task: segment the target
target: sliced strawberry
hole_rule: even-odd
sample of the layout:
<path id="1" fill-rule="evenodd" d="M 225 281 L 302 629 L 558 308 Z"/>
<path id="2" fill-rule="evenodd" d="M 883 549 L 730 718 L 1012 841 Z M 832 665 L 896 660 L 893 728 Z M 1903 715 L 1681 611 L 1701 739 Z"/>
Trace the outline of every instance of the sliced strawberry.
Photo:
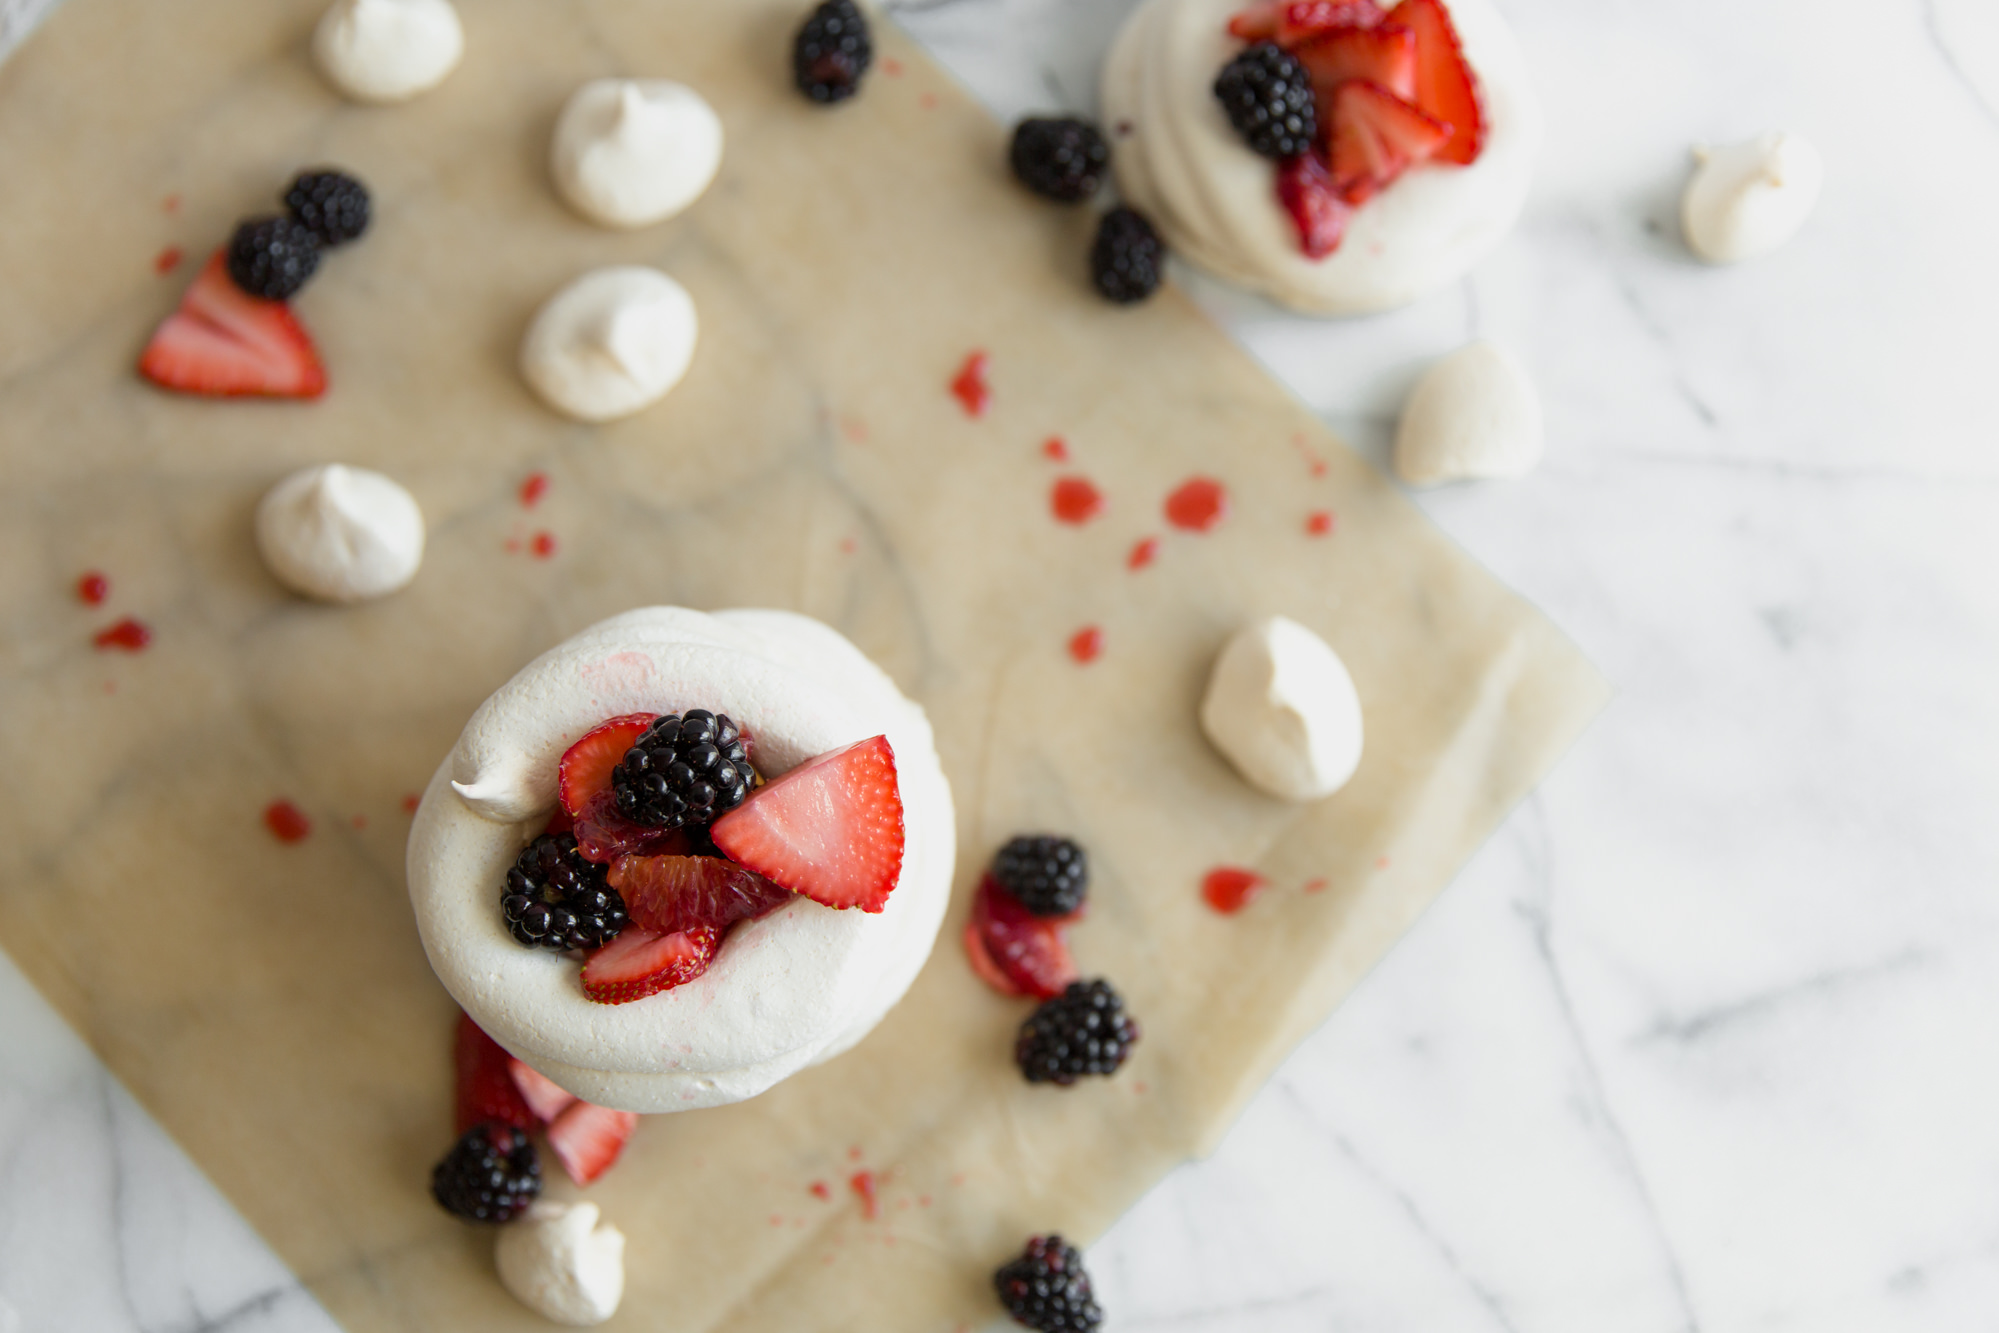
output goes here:
<path id="1" fill-rule="evenodd" d="M 632 923 L 638 928 L 664 934 L 707 926 L 723 930 L 737 921 L 760 916 L 795 899 L 796 895 L 743 866 L 713 856 L 653 855 L 622 857 L 612 865 L 608 880 L 624 899 Z"/>
<path id="2" fill-rule="evenodd" d="M 565 1171 L 577 1185 L 587 1185 L 595 1181 L 616 1162 L 639 1120 L 636 1113 L 609 1109 L 579 1100 L 558 1116 L 547 1130 L 549 1144 Z"/>
<path id="3" fill-rule="evenodd" d="M 719 948 L 722 930 L 710 927 L 664 934 L 629 925 L 615 940 L 588 955 L 582 973 L 582 986 L 587 999 L 606 1004 L 626 1003 L 688 983 L 705 973 Z"/>
<path id="4" fill-rule="evenodd" d="M 454 1062 L 456 1075 L 455 1132 L 460 1135 L 479 1123 L 496 1120 L 523 1130 L 532 1129 L 538 1121 L 509 1073 L 512 1057 L 468 1016 L 461 1012 L 454 1039 Z"/>
<path id="5" fill-rule="evenodd" d="M 1297 231 L 1301 250 L 1311 259 L 1321 259 L 1334 252 L 1342 241 L 1352 210 L 1335 189 L 1332 175 L 1315 151 L 1288 159 L 1280 165 L 1276 185 L 1279 201 L 1291 216 Z"/>
<path id="6" fill-rule="evenodd" d="M 1417 42 L 1417 69 L 1414 102 L 1423 112 L 1453 128 L 1449 141 L 1435 152 L 1437 160 L 1464 166 L 1477 159 L 1484 146 L 1486 127 L 1477 80 L 1465 58 L 1459 37 L 1441 0 L 1403 0 L 1389 13 L 1389 22 L 1412 29 Z"/>
<path id="7" fill-rule="evenodd" d="M 881 912 L 899 879 L 905 842 L 903 811 L 893 753 L 886 736 L 878 736 L 806 762 L 763 787 L 712 826 L 711 836 L 722 853 L 779 885 L 832 907 Z"/>
<path id="8" fill-rule="evenodd" d="M 1384 24 L 1371 28 L 1351 28 L 1323 35 L 1301 46 L 1295 54 L 1312 77 L 1321 126 L 1331 125 L 1334 120 L 1333 96 L 1342 84 L 1358 78 L 1376 83 L 1404 100 L 1414 100 L 1416 84 L 1417 48 L 1414 31 L 1396 24 Z"/>
<path id="9" fill-rule="evenodd" d="M 967 924 L 962 939 L 969 963 L 974 973 L 993 989 L 1003 996 L 1016 997 L 1026 993 L 999 966 L 985 943 L 980 927 L 975 921 Z"/>
<path id="10" fill-rule="evenodd" d="M 612 788 L 612 773 L 657 714 L 635 713 L 613 718 L 598 725 L 565 751 L 558 765 L 559 792 L 562 806 L 572 817 L 582 817 L 589 798 Z"/>
<path id="11" fill-rule="evenodd" d="M 617 812 L 613 792 L 607 787 L 589 798 L 581 815 L 575 818 L 571 830 L 577 838 L 579 852 L 587 860 L 606 866 L 627 855 L 684 854 L 690 845 L 684 830 L 666 830 L 636 823 Z"/>
<path id="12" fill-rule="evenodd" d="M 975 944 L 1010 986 L 995 986 L 1004 994 L 1027 994 L 1046 999 L 1060 994 L 1079 975 L 1061 932 L 1075 917 L 1036 917 L 989 875 L 983 877 L 975 896 L 966 942 L 975 970 L 981 970 Z"/>
<path id="13" fill-rule="evenodd" d="M 1342 29 L 1370 27 L 1381 21 L 1384 11 L 1372 0 L 1267 0 L 1239 12 L 1229 21 L 1228 30 L 1234 36 L 1245 41 L 1273 40 L 1290 50 L 1321 34 Z"/>
<path id="14" fill-rule="evenodd" d="M 285 302 L 256 298 L 240 290 L 228 276 L 224 254 L 219 250 L 195 278 L 176 311 L 158 326 L 141 357 L 139 371 L 156 384 L 175 391 L 212 396 L 263 396 L 317 398 L 326 388 L 326 377 L 311 339 Z"/>
<path id="15" fill-rule="evenodd" d="M 1357 80 L 1342 85 L 1335 94 L 1331 165 L 1334 186 L 1348 203 L 1358 205 L 1400 176 L 1411 164 L 1430 158 L 1452 135 L 1451 127 L 1375 84 Z"/>
<path id="16" fill-rule="evenodd" d="M 578 1100 L 576 1096 L 524 1062 L 514 1057 L 508 1065 L 509 1075 L 524 1101 L 537 1119 L 544 1124 L 551 1122 L 565 1109 Z"/>

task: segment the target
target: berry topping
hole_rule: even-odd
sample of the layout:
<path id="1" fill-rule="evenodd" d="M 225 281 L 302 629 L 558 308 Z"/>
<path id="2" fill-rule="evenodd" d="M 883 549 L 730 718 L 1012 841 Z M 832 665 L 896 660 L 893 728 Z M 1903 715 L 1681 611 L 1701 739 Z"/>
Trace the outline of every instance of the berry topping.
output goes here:
<path id="1" fill-rule="evenodd" d="M 1087 894 L 1089 875 L 1087 856 L 1082 847 L 1070 839 L 1046 835 L 1020 835 L 1008 841 L 994 857 L 991 876 L 1028 911 L 1039 917 L 1068 916 L 1080 910 Z"/>
<path id="2" fill-rule="evenodd" d="M 976 893 L 965 941 L 973 969 L 1003 994 L 1028 994 L 1045 1000 L 1061 994 L 1077 977 L 1077 971 L 1061 931 L 1073 917 L 1037 917 L 1005 890 L 991 875 L 983 877 Z"/>
<path id="3" fill-rule="evenodd" d="M 1110 148 L 1095 126 L 1078 118 L 1024 118 L 1013 131 L 1009 158 L 1015 176 L 1038 195 L 1063 203 L 1081 202 L 1095 194 L 1105 180 L 1110 158 Z"/>
<path id="4" fill-rule="evenodd" d="M 432 1194 L 446 1210 L 465 1220 L 486 1223 L 505 1223 L 528 1208 L 542 1190 L 538 1156 L 525 1131 L 499 1122 L 488 1122 L 469 1128 L 432 1172 Z"/>
<path id="5" fill-rule="evenodd" d="M 628 926 L 627 908 L 619 893 L 608 884 L 604 868 L 581 857 L 574 833 L 541 836 L 520 853 L 507 875 L 501 901 L 503 916 L 516 941 L 527 947 L 558 951 L 599 948 L 614 939 Z"/>
<path id="6" fill-rule="evenodd" d="M 1235 129 L 1252 150 L 1263 156 L 1279 160 L 1310 151 L 1317 142 L 1318 124 L 1311 78 L 1298 58 L 1273 42 L 1265 41 L 1252 44 L 1223 68 L 1212 87 Z"/>
<path id="7" fill-rule="evenodd" d="M 160 386 L 181 392 L 217 396 L 268 396 L 314 398 L 324 392 L 327 380 L 311 340 L 284 303 L 250 297 L 230 279 L 223 252 L 218 252 L 202 270 L 181 300 L 180 307 L 157 328 L 140 359 L 139 372 Z"/>
<path id="8" fill-rule="evenodd" d="M 1227 26 L 1230 34 L 1244 41 L 1272 40 L 1289 49 L 1296 49 L 1299 45 L 1324 32 L 1351 27 L 1369 27 L 1382 21 L 1385 12 L 1371 0 L 1265 0 L 1236 14 Z"/>
<path id="9" fill-rule="evenodd" d="M 283 197 L 283 202 L 295 222 L 314 234 L 322 246 L 333 247 L 358 238 L 370 224 L 371 204 L 369 193 L 359 181 L 338 171 L 328 169 L 302 173 L 295 178 Z"/>
<path id="10" fill-rule="evenodd" d="M 637 1113 L 609 1109 L 578 1100 L 561 1113 L 548 1128 L 549 1145 L 566 1173 L 577 1185 L 588 1185 L 598 1178 L 616 1162 L 638 1121 Z"/>
<path id="11" fill-rule="evenodd" d="M 810 13 L 796 36 L 793 53 L 794 80 L 798 89 L 814 102 L 829 105 L 844 100 L 858 91 L 860 81 L 871 63 L 872 47 L 866 21 L 852 0 L 826 0 Z"/>
<path id="12" fill-rule="evenodd" d="M 1329 126 L 1335 119 L 1331 98 L 1341 84 L 1354 80 L 1369 80 L 1406 101 L 1415 99 L 1417 68 L 1417 46 L 1414 31 L 1398 24 L 1383 24 L 1369 28 L 1350 28 L 1328 33 L 1298 48 L 1297 57 L 1308 72 L 1317 95 L 1321 121 Z"/>
<path id="13" fill-rule="evenodd" d="M 520 1097 L 536 1119 L 543 1124 L 549 1123 L 579 1099 L 549 1078 L 517 1058 L 509 1058 L 507 1065 L 507 1072 Z"/>
<path id="14" fill-rule="evenodd" d="M 1451 127 L 1372 82 L 1352 81 L 1341 85 L 1334 96 L 1335 113 L 1331 149 L 1331 164 L 1334 187 L 1348 203 L 1358 206 L 1400 176 L 1411 164 L 1430 158 L 1452 135 Z"/>
<path id="15" fill-rule="evenodd" d="M 510 1072 L 514 1059 L 468 1016 L 461 1013 L 454 1040 L 455 1096 L 455 1132 L 462 1134 L 477 1125 L 494 1122 L 525 1130 L 533 1128 L 537 1119 Z"/>
<path id="16" fill-rule="evenodd" d="M 1388 13 L 1388 22 L 1409 28 L 1415 34 L 1417 61 L 1414 102 L 1423 112 L 1453 128 L 1449 141 L 1436 152 L 1436 160 L 1461 165 L 1472 163 L 1483 149 L 1486 128 L 1477 82 L 1463 54 L 1461 42 L 1441 0 L 1404 0 Z"/>
<path id="17" fill-rule="evenodd" d="M 878 736 L 812 759 L 769 783 L 712 826 L 713 841 L 725 855 L 783 887 L 831 907 L 880 912 L 900 879 L 905 839 L 902 806 L 893 752 L 886 736 Z"/>
<path id="18" fill-rule="evenodd" d="M 633 928 L 625 930 L 615 941 L 588 956 L 581 976 L 585 996 L 598 1003 L 619 1004 L 637 1000 L 687 983 L 704 974 L 720 946 L 721 930 L 711 927 L 700 927 L 695 930 L 665 934 Z"/>
<path id="19" fill-rule="evenodd" d="M 1301 251 L 1310 259 L 1320 259 L 1334 252 L 1342 241 L 1353 209 L 1339 194 L 1330 171 L 1318 153 L 1314 152 L 1288 160 L 1279 167 L 1277 192 L 1280 203 L 1291 217 L 1297 232 Z"/>
<path id="20" fill-rule="evenodd" d="M 1123 305 L 1145 300 L 1155 291 L 1161 280 L 1166 248 L 1149 221 L 1140 212 L 1122 205 L 1107 212 L 1102 219 L 1091 252 L 1092 279 L 1099 293 L 1109 300 Z"/>
<path id="21" fill-rule="evenodd" d="M 711 856 L 623 856 L 611 867 L 609 882 L 624 896 L 634 927 L 664 935 L 705 926 L 725 930 L 737 921 L 760 916 L 795 899 L 796 895 L 743 866 Z"/>
<path id="22" fill-rule="evenodd" d="M 996 1270 L 993 1283 L 999 1299 L 1016 1322 L 1043 1333 L 1093 1333 L 1104 1320 L 1079 1251 L 1063 1241 L 1059 1234 L 1029 1239 L 1022 1255 Z"/>
<path id="23" fill-rule="evenodd" d="M 585 814 L 591 798 L 612 788 L 614 771 L 657 715 L 649 713 L 636 713 L 613 718 L 600 724 L 566 750 L 558 764 L 558 790 L 562 807 L 570 816 L 580 818 Z"/>
<path id="24" fill-rule="evenodd" d="M 248 220 L 238 226 L 227 248 L 229 277 L 247 294 L 269 300 L 285 300 L 300 290 L 316 271 L 320 255 L 319 238 L 305 226 L 286 217 L 265 217 Z"/>
<path id="25" fill-rule="evenodd" d="M 611 774 L 618 813 L 630 821 L 655 828 L 699 828 L 742 803 L 756 780 L 740 730 L 728 716 L 692 708 L 684 714 L 667 714 L 654 719 L 632 744 Z"/>
<path id="26" fill-rule="evenodd" d="M 1125 1014 L 1122 1000 L 1105 980 L 1071 982 L 1060 996 L 1045 1001 L 1021 1026 L 1015 1049 L 1016 1061 L 1028 1081 L 1069 1085 L 1085 1074 L 1109 1075 L 1121 1067 L 1140 1035 L 1137 1023 Z"/>

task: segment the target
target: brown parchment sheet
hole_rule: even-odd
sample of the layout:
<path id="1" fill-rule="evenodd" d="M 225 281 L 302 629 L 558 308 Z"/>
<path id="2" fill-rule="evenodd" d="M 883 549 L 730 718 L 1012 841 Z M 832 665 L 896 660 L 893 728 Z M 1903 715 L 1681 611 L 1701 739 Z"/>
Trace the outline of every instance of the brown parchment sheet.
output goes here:
<path id="1" fill-rule="evenodd" d="M 447 1218 L 427 1197 L 427 1170 L 449 1141 L 451 1005 L 421 955 L 403 888 L 404 795 L 419 790 L 476 704 L 531 656 L 601 617 L 647 603 L 794 607 L 843 629 L 929 709 L 957 802 L 962 853 L 952 917 L 914 991 L 858 1049 L 745 1105 L 643 1121 L 621 1165 L 588 1192 L 629 1236 L 629 1292 L 613 1329 L 947 1330 L 996 1318 L 986 1274 L 1035 1230 L 1092 1239 L 1172 1166 L 1211 1147 L 1272 1068 L 1372 966 L 1604 702 L 1605 685 L 1562 636 L 1468 559 L 1172 290 L 1137 310 L 1108 307 L 1085 287 L 1089 213 L 1035 202 L 1005 176 L 1003 131 L 886 22 L 864 96 L 826 113 L 789 90 L 786 55 L 800 0 L 485 0 L 465 5 L 467 59 L 441 89 L 399 109 L 349 106 L 319 82 L 305 48 L 322 0 L 71 0 L 0 71 L 0 812 L 0 944 L 350 1330 L 545 1328 L 493 1279 L 490 1235 Z M 205 255 L 303 165 L 351 168 L 376 196 L 373 230 L 328 258 L 296 305 L 326 357 L 333 387 L 318 404 L 199 401 L 155 392 L 131 372 L 143 341 Z M 1008 1057 L 1024 1009 L 973 979 L 958 943 L 972 883 L 997 842 L 1029 828 L 1073 833 L 1094 856 L 1093 907 L 1071 940 L 1085 973 L 1113 978 L 1146 1030 L 1124 1072 L 1065 1091 L 1023 1084 Z M 1367 755 L 1348 789 L 1313 806 L 1275 803 L 1242 784 L 1199 736 L 1194 709 L 1214 653 L 1239 624 L 1276 611 L 1305 622 L 1341 651 L 1365 703 Z M 589 266 L 655 263 L 692 290 L 703 326 L 691 374 L 666 402 L 611 427 L 568 424 L 534 402 L 513 371 L 516 344 L 539 301 Z M 679 78 L 717 105 L 728 137 L 720 179 L 682 218 L 634 234 L 598 230 L 558 204 L 544 168 L 552 118 L 580 81 L 611 73 Z M 431 524 L 425 568 L 404 593 L 353 609 L 289 598 L 257 561 L 250 518 L 261 491 L 292 468 L 328 460 L 382 469 L 413 489 Z M 1230 515 L 1205 536 L 1168 529 L 1160 502 L 1195 473 L 1227 484 Z M 1202 905 L 1200 874 L 1224 862 L 1261 868 L 1274 887 L 1233 919 Z M 1051 520 L 1048 487 L 1064 471 L 1090 476 L 1109 509 L 1082 528 Z M 991 412 L 971 419 L 945 387 L 971 349 L 990 353 Z M 143 654 L 94 652 L 92 633 L 128 613 L 155 630 Z M 312 836 L 284 846 L 259 818 L 281 796 L 310 814 Z M 86 568 L 112 577 L 109 604 L 85 608 L 71 590 Z M 1064 644 L 1088 624 L 1104 632 L 1102 658 L 1080 667 Z M 864 1168 L 877 1177 L 882 1212 L 870 1221 L 846 1180 Z M 1162 539 L 1155 564 L 1133 573 L 1125 555 L 1145 535 Z M 552 485 L 531 511 L 516 491 L 538 469 Z M 1065 469 L 1039 450 L 1056 433 L 1075 455 Z M 152 261 L 171 244 L 188 257 L 166 278 Z M 1317 509 L 1337 514 L 1332 536 L 1306 534 Z"/>

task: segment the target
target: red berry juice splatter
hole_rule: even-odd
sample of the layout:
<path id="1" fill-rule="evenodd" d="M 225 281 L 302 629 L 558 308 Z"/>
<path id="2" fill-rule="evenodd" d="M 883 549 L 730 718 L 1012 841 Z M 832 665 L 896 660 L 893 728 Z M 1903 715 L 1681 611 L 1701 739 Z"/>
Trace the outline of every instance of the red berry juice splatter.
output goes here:
<path id="1" fill-rule="evenodd" d="M 522 481 L 518 494 L 520 503 L 524 508 L 534 508 L 547 493 L 550 483 L 548 476 L 544 473 L 536 471 Z"/>
<path id="2" fill-rule="evenodd" d="M 1135 571 L 1141 570 L 1153 564 L 1158 555 L 1160 543 L 1157 537 L 1146 537 L 1137 542 L 1132 548 L 1127 558 L 1127 565 L 1130 570 Z"/>
<path id="3" fill-rule="evenodd" d="M 900 61 L 893 57 L 884 57 L 882 64 L 883 73 L 889 77 L 899 77 L 903 72 L 903 66 Z"/>
<path id="4" fill-rule="evenodd" d="M 1309 536 L 1327 536 L 1335 530 L 1335 516 L 1331 511 L 1321 510 L 1309 514 L 1304 528 Z"/>
<path id="5" fill-rule="evenodd" d="M 876 1180 L 871 1171 L 864 1170 L 851 1175 L 849 1182 L 850 1188 L 861 1201 L 863 1215 L 866 1220 L 875 1220 L 879 1214 Z"/>
<path id="6" fill-rule="evenodd" d="M 154 266 L 156 273 L 163 276 L 173 271 L 180 263 L 185 252 L 178 246 L 169 246 L 162 249 L 155 257 Z"/>
<path id="7" fill-rule="evenodd" d="M 1208 532 L 1220 523 L 1228 511 L 1228 498 L 1226 490 L 1220 482 L 1211 478 L 1196 476 L 1186 481 L 1167 498 L 1164 509 L 1168 521 L 1178 528 L 1196 532 Z"/>
<path id="8" fill-rule="evenodd" d="M 404 795 L 401 801 L 401 806 L 404 812 L 409 815 L 414 815 L 417 811 L 422 800 L 419 794 L 411 793 Z"/>
<path id="9" fill-rule="evenodd" d="M 548 559 L 554 554 L 557 548 L 557 542 L 552 533 L 545 530 L 536 533 L 532 539 L 531 548 L 533 555 L 539 559 Z"/>
<path id="10" fill-rule="evenodd" d="M 309 818 L 290 801 L 281 799 L 267 806 L 263 813 L 263 820 L 270 832 L 282 843 L 295 843 L 309 836 L 312 827 Z"/>
<path id="11" fill-rule="evenodd" d="M 100 651 L 117 650 L 135 653 L 144 650 L 151 642 L 152 634 L 148 626 L 135 618 L 126 617 L 94 636 L 93 643 Z"/>
<path id="12" fill-rule="evenodd" d="M 1219 867 L 1209 872 L 1202 881 L 1202 896 L 1214 910 L 1223 914 L 1233 914 L 1240 911 L 1266 887 L 1268 882 L 1263 876 L 1253 871 L 1236 867 Z"/>
<path id="13" fill-rule="evenodd" d="M 1102 630 L 1096 626 L 1088 626 L 1079 631 L 1070 638 L 1067 645 L 1068 651 L 1072 658 L 1080 664 L 1087 664 L 1095 660 L 1100 656 L 1103 649 L 1104 638 Z"/>
<path id="14" fill-rule="evenodd" d="M 1099 488 L 1086 478 L 1072 475 L 1059 478 L 1053 485 L 1050 495 L 1050 507 L 1055 518 L 1062 523 L 1081 525 L 1100 515 L 1106 506 L 1105 498 Z"/>
<path id="15" fill-rule="evenodd" d="M 162 210 L 169 215 L 177 214 L 181 208 L 182 196 L 177 192 L 166 195 L 162 201 Z"/>
<path id="16" fill-rule="evenodd" d="M 1042 445 L 1042 452 L 1045 457 L 1054 462 L 1068 462 L 1071 456 L 1069 448 L 1065 440 L 1059 435 L 1049 437 Z"/>
<path id="17" fill-rule="evenodd" d="M 951 381 L 950 390 L 959 401 L 968 415 L 975 418 L 983 416 L 990 407 L 992 394 L 985 376 L 990 357 L 983 351 L 973 351 L 966 358 L 955 378 Z"/>
<path id="18" fill-rule="evenodd" d="M 825 1181 L 813 1181 L 809 1187 L 809 1192 L 815 1197 L 821 1200 L 828 1200 L 832 1197 L 830 1188 Z"/>
<path id="19" fill-rule="evenodd" d="M 81 575 L 76 585 L 76 594 L 80 600 L 87 605 L 95 606 L 103 604 L 110 592 L 110 583 L 107 577 L 99 571 L 91 570 Z"/>
<path id="20" fill-rule="evenodd" d="M 1323 877 L 1319 877 L 1307 881 L 1302 887 L 1302 892 L 1309 894 L 1315 894 L 1323 891 L 1329 887 L 1329 880 Z"/>

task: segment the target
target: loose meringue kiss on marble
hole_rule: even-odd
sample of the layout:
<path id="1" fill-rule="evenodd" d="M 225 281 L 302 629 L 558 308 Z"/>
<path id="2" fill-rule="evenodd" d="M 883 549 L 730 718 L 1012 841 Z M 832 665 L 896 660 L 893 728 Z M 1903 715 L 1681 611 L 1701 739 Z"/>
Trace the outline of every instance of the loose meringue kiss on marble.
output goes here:
<path id="1" fill-rule="evenodd" d="M 1769 253 L 1785 245 L 1803 226 L 1815 206 L 1822 186 L 1824 171 L 1820 153 L 1810 141 L 1794 133 L 1770 132 L 1744 142 L 1720 147 L 1697 147 L 1694 151 L 1696 166 L 1682 197 L 1681 217 L 1684 238 L 1697 256 L 1713 264 L 1733 264 Z"/>
<path id="2" fill-rule="evenodd" d="M 1409 396 L 1399 420 L 1393 455 L 1395 470 L 1404 481 L 1417 487 L 1459 480 L 1518 478 L 1537 465 L 1543 450 L 1543 420 L 1538 394 L 1524 367 L 1506 349 L 1490 341 L 1478 341 L 1441 358 L 1424 373 Z"/>

